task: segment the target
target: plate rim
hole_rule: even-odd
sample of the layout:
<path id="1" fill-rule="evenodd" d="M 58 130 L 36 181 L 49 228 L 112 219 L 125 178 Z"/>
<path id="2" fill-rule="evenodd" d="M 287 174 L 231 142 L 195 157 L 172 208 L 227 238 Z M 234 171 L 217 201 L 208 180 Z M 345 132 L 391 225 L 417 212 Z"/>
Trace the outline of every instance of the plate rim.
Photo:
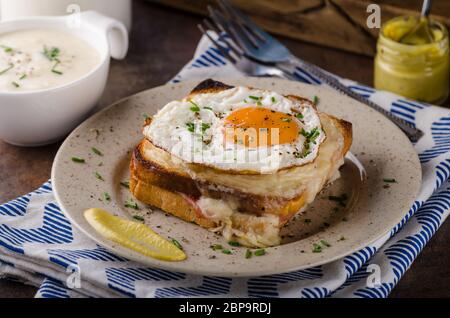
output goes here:
<path id="1" fill-rule="evenodd" d="M 244 277 L 248 278 L 287 273 L 314 267 L 330 263 L 343 258 L 372 244 L 389 233 L 392 229 L 391 227 L 370 240 L 365 241 L 355 245 L 347 250 L 340 253 L 336 253 L 331 257 L 326 257 L 313 262 L 300 265 L 285 266 L 281 271 L 276 269 L 261 271 L 253 275 L 249 273 L 249 270 L 240 272 L 227 272 L 211 270 L 200 272 L 194 268 L 188 268 L 183 266 L 183 262 L 166 262 L 151 258 L 146 257 L 130 249 L 128 249 L 112 241 L 107 240 L 94 231 L 93 228 L 87 229 L 68 213 L 64 207 L 64 204 L 60 197 L 59 191 L 54 181 L 58 163 L 62 154 L 62 150 L 72 137 L 76 135 L 78 130 L 88 122 L 102 116 L 108 110 L 132 98 L 152 90 L 179 85 L 187 85 L 196 86 L 202 79 L 194 79 L 176 83 L 169 83 L 153 87 L 122 98 L 115 102 L 105 107 L 85 120 L 80 124 L 69 134 L 61 145 L 56 154 L 52 165 L 51 174 L 52 187 L 54 196 L 60 207 L 62 212 L 76 228 L 98 244 L 106 248 L 112 252 L 127 259 L 150 267 L 196 275 L 215 276 L 234 278 L 240 277 Z M 422 183 L 422 168 L 417 153 L 407 137 L 397 126 L 384 116 L 384 120 L 395 127 L 398 131 L 409 143 L 411 148 L 414 150 L 415 158 L 418 164 L 418 175 L 420 179 L 419 185 L 414 192 L 414 197 L 417 197 Z M 214 79 L 224 82 L 242 80 L 248 78 L 254 80 L 258 80 L 261 78 L 253 77 L 214 77 Z M 299 82 L 294 83 L 302 86 L 317 87 L 328 90 L 336 94 L 340 94 L 330 88 Z M 287 80 L 275 78 L 269 78 L 270 81 L 293 82 Z M 372 111 L 372 109 L 368 106 L 355 100 L 353 101 Z M 414 201 L 412 200 L 410 206 Z"/>

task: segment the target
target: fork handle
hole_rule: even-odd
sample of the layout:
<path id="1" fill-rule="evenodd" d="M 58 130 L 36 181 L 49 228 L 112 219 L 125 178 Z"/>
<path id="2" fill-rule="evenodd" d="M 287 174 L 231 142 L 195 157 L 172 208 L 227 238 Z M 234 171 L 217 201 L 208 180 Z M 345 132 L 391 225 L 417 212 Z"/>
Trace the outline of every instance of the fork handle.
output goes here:
<path id="1" fill-rule="evenodd" d="M 287 67 L 290 68 L 297 66 L 307 71 L 315 76 L 324 83 L 338 91 L 369 106 L 384 115 L 398 126 L 409 138 L 412 142 L 416 142 L 424 135 L 422 131 L 416 128 L 408 122 L 400 118 L 395 116 L 377 104 L 367 99 L 356 93 L 344 85 L 335 78 L 320 68 L 303 60 L 293 57 L 289 62 Z M 287 72 L 286 65 L 280 63 L 277 66 Z"/>

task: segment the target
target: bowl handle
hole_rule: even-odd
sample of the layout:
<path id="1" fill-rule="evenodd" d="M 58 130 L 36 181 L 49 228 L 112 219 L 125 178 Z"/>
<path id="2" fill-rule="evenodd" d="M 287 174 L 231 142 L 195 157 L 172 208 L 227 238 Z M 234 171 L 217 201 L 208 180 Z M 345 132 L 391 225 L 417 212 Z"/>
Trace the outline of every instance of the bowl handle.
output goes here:
<path id="1" fill-rule="evenodd" d="M 128 49 L 129 43 L 129 39 L 127 30 L 123 23 L 119 21 L 106 16 L 95 11 L 87 11 L 80 13 L 81 23 L 86 23 L 91 25 L 97 29 L 105 35 L 109 44 L 110 54 L 112 58 L 120 60 L 126 57 Z"/>

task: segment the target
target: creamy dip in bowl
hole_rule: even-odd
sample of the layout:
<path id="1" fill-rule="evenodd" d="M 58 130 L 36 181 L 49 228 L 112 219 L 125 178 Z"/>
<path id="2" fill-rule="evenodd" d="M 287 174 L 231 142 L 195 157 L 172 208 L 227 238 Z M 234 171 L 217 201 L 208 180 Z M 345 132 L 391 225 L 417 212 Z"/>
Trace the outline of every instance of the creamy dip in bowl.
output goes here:
<path id="1" fill-rule="evenodd" d="M 99 100 L 104 90 L 109 70 L 110 57 L 121 59 L 125 57 L 128 47 L 128 34 L 124 24 L 93 11 L 81 13 L 77 16 L 28 18 L 0 23 L 0 138 L 12 144 L 28 146 L 47 144 L 62 138 L 87 117 Z"/>
<path id="2" fill-rule="evenodd" d="M 76 81 L 96 68 L 101 61 L 99 52 L 82 39 L 66 32 L 54 29 L 27 29 L 4 34 L 0 34 L 0 92 L 11 91 L 31 91 L 58 87 Z"/>

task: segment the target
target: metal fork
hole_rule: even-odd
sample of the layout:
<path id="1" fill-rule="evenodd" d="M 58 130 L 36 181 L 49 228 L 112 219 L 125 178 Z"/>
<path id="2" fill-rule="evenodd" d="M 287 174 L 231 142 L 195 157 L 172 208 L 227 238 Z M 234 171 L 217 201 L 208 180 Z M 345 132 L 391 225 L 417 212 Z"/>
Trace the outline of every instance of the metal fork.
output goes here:
<path id="1" fill-rule="evenodd" d="M 277 40 L 259 27 L 240 11 L 230 5 L 228 1 L 224 0 L 217 0 L 221 11 L 208 6 L 209 13 L 215 28 L 229 35 L 235 49 L 251 59 L 283 70 L 283 73 L 294 72 L 297 67 L 301 68 L 310 73 L 324 83 L 338 91 L 360 102 L 365 104 L 383 114 L 393 122 L 409 137 L 411 141 L 416 142 L 423 136 L 423 132 L 404 120 L 395 116 L 377 104 L 365 98 L 351 90 L 334 77 L 324 70 L 316 66 L 296 57 L 283 45 Z"/>
<path id="2" fill-rule="evenodd" d="M 277 77 L 291 80 L 295 80 L 295 77 L 287 72 L 285 72 L 278 68 L 273 66 L 267 66 L 253 61 L 244 56 L 238 49 L 225 38 L 216 39 L 207 31 L 209 30 L 213 31 L 220 36 L 220 31 L 213 26 L 208 20 L 204 20 L 202 24 L 198 24 L 198 27 L 203 34 L 206 35 L 213 44 L 230 63 L 234 64 L 237 69 L 250 76 L 263 77 Z"/>

